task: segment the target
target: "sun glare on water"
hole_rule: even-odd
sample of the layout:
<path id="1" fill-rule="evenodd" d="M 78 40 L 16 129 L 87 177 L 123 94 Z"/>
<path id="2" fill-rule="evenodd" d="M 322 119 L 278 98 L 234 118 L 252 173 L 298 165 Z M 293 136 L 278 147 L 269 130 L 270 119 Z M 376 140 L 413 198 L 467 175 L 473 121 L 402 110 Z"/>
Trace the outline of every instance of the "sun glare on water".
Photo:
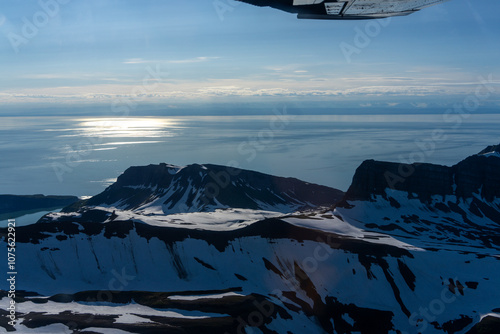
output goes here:
<path id="1" fill-rule="evenodd" d="M 82 119 L 79 127 L 85 136 L 95 137 L 118 138 L 156 138 L 169 137 L 173 136 L 173 129 L 178 128 L 173 120 L 154 118 L 100 118 L 98 119 Z"/>

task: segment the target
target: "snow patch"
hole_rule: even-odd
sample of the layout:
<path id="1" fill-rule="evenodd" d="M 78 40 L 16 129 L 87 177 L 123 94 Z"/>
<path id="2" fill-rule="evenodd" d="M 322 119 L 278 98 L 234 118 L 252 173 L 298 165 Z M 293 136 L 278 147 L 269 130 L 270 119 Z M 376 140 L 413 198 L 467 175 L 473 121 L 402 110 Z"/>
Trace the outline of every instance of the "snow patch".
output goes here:
<path id="1" fill-rule="evenodd" d="M 245 295 L 240 294 L 232 292 L 227 292 L 227 293 L 208 295 L 199 295 L 195 296 L 191 295 L 189 296 L 183 295 L 179 295 L 169 296 L 168 298 L 172 300 L 181 300 L 192 301 L 202 299 L 220 299 L 226 297 L 232 296 L 245 297 Z"/>

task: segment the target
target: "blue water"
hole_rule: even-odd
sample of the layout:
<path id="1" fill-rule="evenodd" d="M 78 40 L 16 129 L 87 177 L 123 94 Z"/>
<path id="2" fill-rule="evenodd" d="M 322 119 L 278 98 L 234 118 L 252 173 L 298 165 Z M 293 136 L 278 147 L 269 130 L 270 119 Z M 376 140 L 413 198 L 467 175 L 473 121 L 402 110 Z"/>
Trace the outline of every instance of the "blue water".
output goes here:
<path id="1" fill-rule="evenodd" d="M 488 145 L 500 143 L 500 116 L 476 114 L 458 123 L 446 122 L 442 115 L 390 115 L 368 116 L 364 115 L 308 116 L 249 116 L 97 118 L 75 117 L 0 117 L 0 193 L 21 194 L 68 194 L 80 196 L 98 194 L 129 166 L 155 164 L 162 162 L 180 165 L 193 163 L 236 164 L 241 167 L 281 176 L 288 176 L 347 190 L 357 166 L 365 159 L 426 162 L 451 165 L 479 151 Z"/>
<path id="2" fill-rule="evenodd" d="M 41 211 L 24 215 L 16 218 L 14 218 L 16 227 L 28 225 L 32 224 L 36 222 L 42 217 L 47 214 L 53 212 L 58 212 L 62 209 L 54 209 L 56 210 L 46 211 Z M 8 227 L 8 220 L 0 220 L 0 228 Z"/>

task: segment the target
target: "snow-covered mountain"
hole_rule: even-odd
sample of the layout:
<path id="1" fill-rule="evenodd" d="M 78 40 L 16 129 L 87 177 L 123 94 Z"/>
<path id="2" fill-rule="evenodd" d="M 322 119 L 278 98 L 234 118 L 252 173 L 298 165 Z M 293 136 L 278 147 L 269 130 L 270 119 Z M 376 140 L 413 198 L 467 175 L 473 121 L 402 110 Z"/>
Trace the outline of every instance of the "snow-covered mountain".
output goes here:
<path id="1" fill-rule="evenodd" d="M 67 211 L 83 205 L 92 206 L 110 206 L 126 210 L 131 210 L 144 214 L 166 214 L 188 212 L 201 212 L 212 211 L 222 208 L 236 208 L 274 211 L 287 213 L 302 209 L 310 209 L 319 206 L 329 206 L 339 201 L 344 195 L 342 191 L 327 187 L 309 183 L 292 178 L 279 177 L 242 169 L 209 164 L 202 165 L 194 164 L 182 167 L 165 164 L 131 167 L 118 177 L 117 182 L 110 186 L 102 193 L 93 197 L 87 201 L 78 203 Z"/>
<path id="2" fill-rule="evenodd" d="M 194 165 L 189 177 L 180 174 L 186 169 L 165 165 L 131 168 L 116 183 L 89 201 L 46 216 L 36 224 L 17 228 L 17 317 L 21 320 L 14 328 L 0 321 L 0 328 L 26 333 L 197 333 L 392 333 L 500 333 L 500 203 L 499 184 L 500 176 L 498 146 L 485 151 L 450 167 L 426 164 L 404 165 L 366 160 L 357 170 L 351 187 L 337 206 L 295 212 L 297 205 L 334 204 L 337 198 L 309 199 L 275 183 L 266 186 L 240 174 L 221 184 L 231 184 L 237 198 L 251 198 L 245 204 L 229 208 L 231 202 L 215 197 L 210 206 L 197 206 L 208 180 L 193 177 L 203 170 L 221 173 L 210 165 Z M 0 312 L 7 308 L 9 301 L 4 292 Z M 170 213 L 172 203 L 188 210 Z M 0 289 L 8 290 L 7 283 L 1 282 Z M 285 200 L 276 205 L 276 197 Z"/>
<path id="3" fill-rule="evenodd" d="M 354 225 L 364 229 L 397 235 L 400 239 L 413 240 L 411 244 L 426 245 L 436 245 L 437 249 L 445 240 L 448 248 L 453 244 L 455 248 L 475 246 L 479 249 L 483 248 L 500 249 L 500 146 L 491 146 L 478 154 L 467 158 L 451 167 L 428 164 L 417 164 L 409 165 L 369 160 L 362 163 L 356 172 L 351 186 L 348 190 L 342 203 L 337 205 L 336 211 Z"/>

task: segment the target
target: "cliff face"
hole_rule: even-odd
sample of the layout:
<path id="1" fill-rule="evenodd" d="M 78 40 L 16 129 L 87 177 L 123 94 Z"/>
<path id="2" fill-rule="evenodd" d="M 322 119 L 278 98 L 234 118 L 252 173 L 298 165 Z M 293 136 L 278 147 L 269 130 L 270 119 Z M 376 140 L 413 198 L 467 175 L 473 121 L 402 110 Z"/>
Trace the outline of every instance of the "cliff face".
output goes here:
<path id="1" fill-rule="evenodd" d="M 408 165 L 370 160 L 365 162 L 357 169 L 352 184 L 343 200 L 334 210 L 344 219 L 363 229 L 372 231 L 397 235 L 400 240 L 407 240 L 413 244 L 426 248 L 435 248 L 445 244 L 465 245 L 500 250 L 500 161 L 499 146 L 490 146 L 477 155 L 471 156 L 451 167 L 428 164 L 416 164 Z"/>
<path id="2" fill-rule="evenodd" d="M 500 197 L 500 156 L 493 154 L 492 155 L 484 154 L 472 156 L 452 167 L 452 172 L 454 176 L 457 187 L 455 192 L 457 196 L 464 198 L 470 198 L 474 192 L 479 194 L 488 201 L 492 201 L 496 197 Z"/>
<path id="3" fill-rule="evenodd" d="M 131 167 L 124 172 L 113 185 L 107 188 L 104 192 L 65 210 L 69 212 L 82 205 L 93 206 L 108 206 L 112 205 L 122 209 L 139 211 L 151 213 L 172 213 L 202 211 L 213 211 L 219 208 L 234 208 L 290 212 L 301 209 L 308 209 L 320 206 L 329 206 L 339 201 L 344 193 L 339 190 L 302 181 L 292 178 L 278 177 L 252 171 L 209 164 L 203 165 L 195 164 L 183 167 L 163 164 L 140 167 Z"/>
<path id="4" fill-rule="evenodd" d="M 374 195 L 386 196 L 386 190 L 394 190 L 406 192 L 410 198 L 416 197 L 424 201 L 429 201 L 432 196 L 437 195 L 441 196 L 454 195 L 458 198 L 470 198 L 477 194 L 489 201 L 496 197 L 500 197 L 500 157 L 496 154 L 500 145 L 488 147 L 479 154 L 468 158 L 451 167 L 429 164 L 402 164 L 369 160 L 363 162 L 354 175 L 352 184 L 346 193 L 345 200 L 371 200 Z"/>
<path id="5" fill-rule="evenodd" d="M 483 150 L 480 153 L 479 151 L 479 155 L 487 155 L 496 154 L 500 153 L 500 144 L 498 145 L 492 145 L 488 146 Z"/>
<path id="6" fill-rule="evenodd" d="M 410 194 L 416 194 L 423 199 L 427 199 L 434 195 L 441 195 L 452 194 L 453 190 L 453 176 L 449 167 L 429 164 L 412 165 L 368 160 L 363 162 L 357 170 L 353 178 L 353 181 L 345 196 L 345 200 L 371 200 L 374 195 L 380 195 L 385 196 L 387 189 L 404 191 Z"/>

